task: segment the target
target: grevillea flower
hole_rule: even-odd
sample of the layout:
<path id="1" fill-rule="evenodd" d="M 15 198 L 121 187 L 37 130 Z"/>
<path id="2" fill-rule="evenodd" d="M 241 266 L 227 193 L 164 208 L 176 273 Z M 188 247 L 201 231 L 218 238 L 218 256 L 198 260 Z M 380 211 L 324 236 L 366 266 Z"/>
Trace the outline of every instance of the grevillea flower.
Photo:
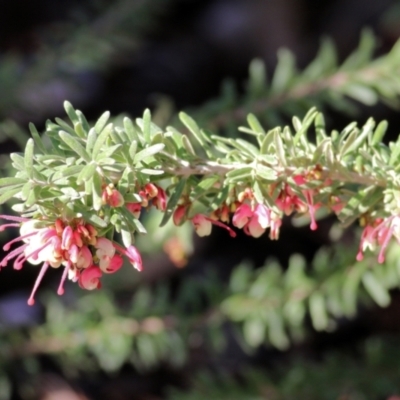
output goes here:
<path id="1" fill-rule="evenodd" d="M 314 196 L 316 193 L 316 189 L 303 189 L 302 192 L 306 200 L 306 203 L 308 207 L 308 211 L 311 221 L 310 228 L 311 230 L 315 230 L 317 229 L 317 225 L 315 217 L 316 210 L 320 207 L 320 204 L 314 204 Z M 305 177 L 301 175 L 297 175 L 293 177 L 294 182 L 298 185 L 301 186 L 307 183 L 307 181 Z M 316 170 L 313 174 L 317 174 L 318 170 Z"/>
<path id="2" fill-rule="evenodd" d="M 360 262 L 363 258 L 363 253 L 366 249 L 375 250 L 375 248 L 380 247 L 380 250 L 378 256 L 378 262 L 382 264 L 385 260 L 385 251 L 393 235 L 400 243 L 400 216 L 391 216 L 383 220 L 379 218 L 374 221 L 369 223 L 365 226 L 361 237 L 359 249 L 356 259 Z"/>
<path id="3" fill-rule="evenodd" d="M 142 262 L 139 252 L 132 246 L 125 250 L 104 237 L 99 237 L 95 228 L 79 219 L 66 223 L 58 218 L 54 223 L 17 217 L 1 215 L 0 218 L 11 221 L 11 223 L 0 226 L 0 230 L 10 227 L 20 227 L 20 236 L 4 245 L 3 250 L 9 252 L 0 263 L 0 267 L 5 267 L 9 261 L 13 260 L 14 269 L 21 269 L 26 261 L 34 265 L 42 264 L 41 268 L 28 301 L 29 306 L 34 304 L 34 296 L 46 272 L 49 267 L 57 268 L 63 267 L 62 275 L 57 292 L 61 296 L 64 292 L 64 283 L 67 277 L 74 282 L 78 282 L 81 288 L 92 290 L 101 287 L 100 279 L 103 273 L 113 273 L 120 269 L 123 263 L 121 255 L 115 253 L 117 249 L 131 261 L 136 269 L 142 270 Z M 23 242 L 20 246 L 10 251 L 11 246 L 19 242 Z"/>
<path id="4" fill-rule="evenodd" d="M 140 203 L 126 203 L 125 205 L 128 210 L 133 214 L 136 219 L 139 219 L 142 207 L 142 204 Z"/>
<path id="5" fill-rule="evenodd" d="M 102 275 L 102 273 L 99 267 L 95 266 L 91 266 L 80 273 L 78 281 L 79 286 L 84 289 L 89 290 L 100 289 L 101 285 L 100 279 Z"/>
<path id="6" fill-rule="evenodd" d="M 111 206 L 112 207 L 121 207 L 124 203 L 124 199 L 121 193 L 116 189 L 114 187 L 112 184 L 108 184 L 103 191 L 102 196 L 102 200 L 103 204 L 107 204 Z"/>
<path id="7" fill-rule="evenodd" d="M 232 218 L 232 224 L 238 228 L 241 229 L 249 223 L 249 221 L 253 215 L 253 210 L 252 210 L 250 205 L 246 203 L 242 203 L 236 210 Z"/>
<path id="8" fill-rule="evenodd" d="M 180 226 L 185 220 L 185 218 L 187 207 L 183 205 L 179 205 L 175 210 L 173 214 L 173 221 L 176 226 Z"/>
<path id="9" fill-rule="evenodd" d="M 152 199 L 152 203 L 157 209 L 161 211 L 165 211 L 166 209 L 167 199 L 165 191 L 160 187 L 157 186 L 157 195 Z"/>
<path id="10" fill-rule="evenodd" d="M 246 234 L 256 238 L 260 237 L 264 233 L 267 228 L 271 228 L 270 238 L 276 238 L 279 234 L 280 220 L 279 216 L 263 204 L 258 204 L 252 209 L 250 205 L 246 203 L 242 203 L 236 210 L 233 216 L 232 221 L 233 225 L 239 228 L 242 228 Z"/>
<path id="11" fill-rule="evenodd" d="M 228 231 L 231 237 L 236 237 L 236 233 L 229 227 L 225 224 L 219 221 L 215 220 L 212 219 L 202 214 L 197 214 L 192 218 L 192 222 L 196 232 L 199 236 L 207 236 L 211 234 L 212 226 L 212 224 L 216 225 L 225 229 Z"/>
<path id="12" fill-rule="evenodd" d="M 260 237 L 271 224 L 271 210 L 266 207 L 265 205 L 261 204 L 257 204 L 249 222 L 245 225 L 244 229 L 245 233 L 252 236 L 256 238 Z"/>
<path id="13" fill-rule="evenodd" d="M 124 248 L 114 243 L 114 246 L 117 251 L 122 255 L 126 256 L 136 270 L 141 271 L 143 267 L 142 263 L 142 259 L 140 254 L 138 250 L 137 250 L 135 246 L 131 245 L 126 248 Z"/>

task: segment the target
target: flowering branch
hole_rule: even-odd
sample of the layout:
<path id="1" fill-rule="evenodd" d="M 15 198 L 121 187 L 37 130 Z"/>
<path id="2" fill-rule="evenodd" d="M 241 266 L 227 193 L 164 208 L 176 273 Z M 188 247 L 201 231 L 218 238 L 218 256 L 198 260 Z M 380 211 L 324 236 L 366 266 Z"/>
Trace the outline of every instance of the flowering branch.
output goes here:
<path id="1" fill-rule="evenodd" d="M 32 138 L 28 140 L 24 154 L 11 153 L 15 176 L 0 179 L 0 203 L 13 199 L 18 200 L 12 207 L 21 217 L 1 216 L 11 222 L 1 227 L 20 227 L 20 237 L 3 246 L 9 252 L 0 263 L 3 268 L 12 260 L 15 269 L 21 269 L 25 261 L 42 266 L 28 303 L 34 304 L 34 295 L 47 268 L 64 268 L 58 293 L 62 295 L 64 282 L 67 277 L 85 289 L 92 290 L 100 287 L 102 274 L 115 272 L 121 267 L 125 256 L 139 272 L 143 266 L 140 254 L 133 244 L 135 233 L 145 234 L 146 230 L 140 222 L 140 215 L 143 209 L 154 207 L 163 213 L 162 226 L 171 218 L 177 227 L 189 219 L 200 236 L 210 235 L 213 224 L 226 229 L 232 237 L 237 235 L 230 225 L 258 238 L 269 228 L 270 239 L 278 239 L 283 216 L 294 213 L 309 216 L 311 230 L 317 229 L 317 212 L 334 213 L 346 226 L 359 218 L 364 230 L 357 259 L 362 259 L 364 250 L 380 247 L 379 262 L 384 262 L 384 252 L 392 236 L 400 240 L 398 159 L 400 155 L 400 140 L 387 146 L 381 142 L 388 124 L 384 121 L 377 125 L 371 118 L 361 128 L 352 122 L 341 131 L 327 134 L 322 114 L 312 108 L 302 120 L 293 117 L 293 129 L 277 127 L 266 132 L 253 114 L 248 116 L 249 128 L 238 129 L 251 136 L 251 140 L 224 138 L 202 130 L 193 119 L 184 113 L 180 113 L 181 120 L 192 135 L 184 135 L 172 126 L 164 130 L 152 123 L 149 110 L 135 124 L 126 117 L 121 125 L 109 122 L 109 113 L 104 113 L 92 128 L 81 113 L 66 102 L 65 107 L 72 126 L 60 119 L 47 123 L 43 139 L 31 124 Z M 119 233 L 123 243 L 116 243 L 114 232 Z M 10 249 L 18 241 L 22 244 L 14 250 Z"/>

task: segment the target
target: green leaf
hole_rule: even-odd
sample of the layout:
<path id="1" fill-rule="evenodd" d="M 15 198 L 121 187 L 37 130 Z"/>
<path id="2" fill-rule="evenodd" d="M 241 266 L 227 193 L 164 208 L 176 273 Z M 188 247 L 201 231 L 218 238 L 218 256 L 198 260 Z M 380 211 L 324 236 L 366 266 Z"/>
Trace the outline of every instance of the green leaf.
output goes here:
<path id="1" fill-rule="evenodd" d="M 92 160 L 91 159 L 89 155 L 84 148 L 77 139 L 72 136 L 66 132 L 60 130 L 59 134 L 60 138 L 75 152 L 83 159 L 88 163 Z"/>
<path id="2" fill-rule="evenodd" d="M 263 60 L 259 59 L 255 59 L 251 61 L 249 68 L 249 74 L 248 91 L 250 95 L 254 98 L 258 97 L 266 91 L 267 87 L 267 79 L 266 75 L 265 64 Z"/>
<path id="3" fill-rule="evenodd" d="M 91 179 L 95 173 L 97 166 L 96 164 L 92 163 L 91 163 L 87 165 L 82 169 L 77 178 L 77 184 L 79 185 L 82 183 Z"/>
<path id="4" fill-rule="evenodd" d="M 249 125 L 255 132 L 260 133 L 265 133 L 265 131 L 259 121 L 256 117 L 255 115 L 250 113 L 247 117 L 247 121 Z"/>
<path id="5" fill-rule="evenodd" d="M 16 188 L 10 189 L 4 193 L 0 195 L 0 204 L 2 204 L 6 202 L 11 199 L 15 195 L 21 192 L 21 187 Z"/>
<path id="6" fill-rule="evenodd" d="M 139 138 L 136 130 L 131 119 L 127 117 L 124 117 L 123 122 L 125 131 L 131 141 L 135 140 L 139 142 Z"/>
<path id="7" fill-rule="evenodd" d="M 100 134 L 106 125 L 110 116 L 110 112 L 108 111 L 107 111 L 103 113 L 97 121 L 94 127 L 94 128 L 98 135 L 99 134 Z"/>
<path id="8" fill-rule="evenodd" d="M 70 102 L 66 101 L 64 101 L 64 108 L 68 116 L 74 125 L 80 122 L 75 110 Z"/>
<path id="9" fill-rule="evenodd" d="M 315 329 L 319 331 L 327 329 L 328 325 L 328 317 L 327 313 L 326 306 L 322 292 L 314 292 L 310 297 L 309 301 L 310 309 L 310 313 L 313 325 Z"/>
<path id="10" fill-rule="evenodd" d="M 90 155 L 93 149 L 93 148 L 98 136 L 97 133 L 94 128 L 91 128 L 89 131 L 87 138 L 86 145 L 86 150 Z"/>
<path id="11" fill-rule="evenodd" d="M 261 345 L 265 339 L 265 333 L 266 325 L 262 318 L 256 317 L 252 317 L 247 319 L 246 319 L 243 325 L 243 333 L 245 341 L 253 348 L 257 347 Z"/>
<path id="12" fill-rule="evenodd" d="M 187 178 L 182 178 L 175 187 L 172 194 L 169 199 L 167 205 L 164 215 L 160 224 L 160 227 L 164 226 L 168 221 L 172 215 L 176 207 L 187 182 Z"/>
<path id="13" fill-rule="evenodd" d="M 84 165 L 73 165 L 71 166 L 66 168 L 61 171 L 61 176 L 63 177 L 67 177 L 79 174 L 82 170 L 84 167 Z"/>
<path id="14" fill-rule="evenodd" d="M 195 151 L 189 139 L 186 135 L 182 135 L 181 138 L 183 146 L 189 154 L 193 155 L 194 156 L 196 155 Z"/>
<path id="15" fill-rule="evenodd" d="M 163 143 L 159 143 L 148 147 L 136 153 L 133 160 L 133 163 L 136 164 L 143 160 L 156 154 L 162 150 L 163 150 L 165 146 Z"/>
<path id="16" fill-rule="evenodd" d="M 37 148 L 44 154 L 46 154 L 46 150 L 42 140 L 34 124 L 30 123 L 29 124 L 29 128 L 34 141 Z"/>
<path id="17" fill-rule="evenodd" d="M 13 177 L 3 177 L 5 178 L 0 178 L 0 185 L 1 187 L 15 185 L 21 184 L 25 184 L 26 183 L 26 179 Z"/>
<path id="18" fill-rule="evenodd" d="M 110 123 L 103 129 L 97 138 L 97 139 L 93 147 L 92 156 L 92 160 L 96 160 L 98 155 L 102 149 L 102 148 L 113 129 L 113 125 L 114 124 Z"/>
<path id="19" fill-rule="evenodd" d="M 245 167 L 234 169 L 228 172 L 226 175 L 227 180 L 234 181 L 248 179 L 251 177 L 254 170 L 253 167 L 249 166 L 250 167 Z"/>
<path id="20" fill-rule="evenodd" d="M 31 137 L 27 142 L 25 149 L 24 158 L 24 164 L 25 170 L 29 178 L 33 179 L 33 172 L 34 174 L 33 167 L 34 146 L 34 141 Z"/>
<path id="21" fill-rule="evenodd" d="M 287 89 L 291 85 L 292 81 L 296 74 L 295 61 L 294 55 L 289 50 L 285 49 L 280 49 L 278 52 L 278 61 L 271 83 L 271 93 L 280 93 Z"/>
<path id="22" fill-rule="evenodd" d="M 382 307 L 387 307 L 390 303 L 390 296 L 388 292 L 384 287 L 377 277 L 370 271 L 366 271 L 362 277 L 362 281 L 366 290 L 377 304 Z"/>
<path id="23" fill-rule="evenodd" d="M 151 139 L 151 114 L 149 109 L 147 109 L 144 111 L 143 118 L 143 132 L 144 138 L 146 143 L 150 143 Z"/>
<path id="24" fill-rule="evenodd" d="M 372 145 L 376 145 L 382 142 L 382 140 L 388 128 L 388 123 L 386 120 L 382 120 L 378 125 L 375 130 L 372 138 L 371 143 Z"/>
<path id="25" fill-rule="evenodd" d="M 207 144 L 204 139 L 203 135 L 201 133 L 200 129 L 194 119 L 190 117 L 190 116 L 183 112 L 180 112 L 179 115 L 180 120 L 193 135 L 201 146 L 204 148 L 208 145 Z"/>
<path id="26" fill-rule="evenodd" d="M 277 155 L 278 158 L 283 167 L 287 165 L 285 151 L 280 133 L 277 131 L 275 131 L 274 134 L 274 142 Z"/>
<path id="27" fill-rule="evenodd" d="M 96 173 L 93 175 L 92 186 L 93 184 L 92 196 L 93 208 L 97 211 L 101 210 L 102 204 L 102 197 L 101 199 L 102 193 L 102 188 L 101 190 L 102 180 L 100 174 Z"/>
<path id="28" fill-rule="evenodd" d="M 132 160 L 133 160 L 136 154 L 137 149 L 138 145 L 138 142 L 135 140 L 133 140 L 129 148 L 129 154 Z"/>

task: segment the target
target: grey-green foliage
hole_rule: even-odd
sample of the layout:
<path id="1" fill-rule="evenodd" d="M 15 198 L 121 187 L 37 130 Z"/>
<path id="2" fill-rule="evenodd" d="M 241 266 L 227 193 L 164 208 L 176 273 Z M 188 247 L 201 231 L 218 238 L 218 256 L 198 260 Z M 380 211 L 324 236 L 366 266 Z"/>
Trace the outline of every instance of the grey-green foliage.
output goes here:
<path id="1" fill-rule="evenodd" d="M 306 316 L 310 315 L 313 328 L 320 331 L 331 331 L 335 329 L 337 320 L 342 317 L 353 318 L 356 314 L 360 304 L 371 304 L 371 299 L 382 308 L 390 304 L 390 290 L 400 286 L 400 266 L 399 259 L 400 251 L 397 245 L 389 247 L 385 264 L 378 265 L 375 258 L 367 257 L 362 261 L 356 261 L 353 252 L 343 246 L 336 246 L 332 248 L 323 248 L 318 251 L 311 265 L 307 266 L 303 257 L 299 255 L 292 255 L 285 270 L 275 261 L 270 261 L 263 267 L 255 271 L 248 265 L 242 264 L 235 269 L 230 280 L 230 293 L 221 304 L 222 313 L 230 320 L 241 323 L 245 342 L 249 347 L 257 347 L 263 343 L 269 343 L 281 349 L 287 349 L 293 340 L 297 341 L 305 338 Z"/>
<path id="2" fill-rule="evenodd" d="M 201 400 L 205 399 L 224 400 L 334 400 L 342 399 L 351 400 L 369 400 L 388 399 L 400 392 L 399 345 L 398 340 L 393 338 L 386 338 L 382 339 L 372 338 L 358 347 L 359 355 L 358 359 L 342 353 L 329 354 L 324 358 L 324 362 L 312 362 L 298 359 L 284 365 L 273 372 L 267 372 L 244 366 L 242 367 L 238 378 L 233 378 L 231 374 L 205 371 L 198 374 L 191 382 L 191 387 L 185 390 L 170 389 L 168 400 Z"/>
<path id="3" fill-rule="evenodd" d="M 304 70 L 297 69 L 295 57 L 291 51 L 282 48 L 278 53 L 278 63 L 269 81 L 263 61 L 256 59 L 250 64 L 248 81 L 243 95 L 239 95 L 232 83 L 226 83 L 219 98 L 204 105 L 194 114 L 206 126 L 213 128 L 229 128 L 230 135 L 238 135 L 231 129 L 235 121 L 243 121 L 249 112 L 256 114 L 268 128 L 282 123 L 282 116 L 290 118 L 294 115 L 304 115 L 311 106 L 323 109 L 326 105 L 346 114 L 353 114 L 357 112 L 359 103 L 370 106 L 380 101 L 392 107 L 399 107 L 400 81 L 399 77 L 400 65 L 400 41 L 397 42 L 389 52 L 375 59 L 374 55 L 377 48 L 377 40 L 371 31 L 365 30 L 362 34 L 358 48 L 348 56 L 346 60 L 340 64 L 334 43 L 329 39 L 322 40 L 319 52 Z"/>

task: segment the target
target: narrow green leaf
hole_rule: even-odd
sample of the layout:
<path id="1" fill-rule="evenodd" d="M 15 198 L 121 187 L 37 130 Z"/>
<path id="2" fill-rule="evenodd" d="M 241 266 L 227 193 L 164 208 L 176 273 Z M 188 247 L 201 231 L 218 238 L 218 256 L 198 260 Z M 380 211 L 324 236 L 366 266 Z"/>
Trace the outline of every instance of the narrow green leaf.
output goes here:
<path id="1" fill-rule="evenodd" d="M 94 127 L 97 134 L 100 134 L 106 125 L 110 116 L 110 112 L 108 111 L 107 111 L 103 113 L 97 121 Z"/>
<path id="2" fill-rule="evenodd" d="M 323 295 L 319 292 L 316 292 L 311 295 L 309 300 L 310 312 L 311 317 L 314 328 L 319 331 L 324 330 L 328 327 L 328 317 L 327 313 L 326 306 Z"/>
<path id="3" fill-rule="evenodd" d="M 85 132 L 82 126 L 81 122 L 78 122 L 74 124 L 74 130 L 79 137 L 82 138 L 86 138 L 87 136 L 87 132 Z"/>
<path id="4" fill-rule="evenodd" d="M 92 160 L 96 160 L 98 155 L 102 149 L 102 148 L 113 129 L 113 125 L 111 122 L 110 124 L 103 128 L 97 139 L 93 147 L 92 156 Z"/>
<path id="5" fill-rule="evenodd" d="M 89 131 L 87 138 L 86 145 L 86 150 L 90 155 L 93 149 L 93 148 L 98 136 L 97 133 L 94 128 L 91 128 Z"/>
<path id="6" fill-rule="evenodd" d="M 256 117 L 255 115 L 250 113 L 247 117 L 247 121 L 249 125 L 255 132 L 260 133 L 265 133 L 265 131 L 259 121 Z"/>
<path id="7" fill-rule="evenodd" d="M 84 148 L 77 139 L 72 136 L 66 132 L 60 130 L 59 135 L 60 137 L 63 141 L 65 143 L 82 158 L 88 163 L 92 160 L 91 159 L 89 155 Z"/>
<path id="8" fill-rule="evenodd" d="M 106 228 L 108 226 L 107 222 L 102 219 L 102 218 L 95 214 L 90 213 L 83 213 L 84 219 L 91 223 L 96 227 L 102 228 Z"/>
<path id="9" fill-rule="evenodd" d="M 143 132 L 144 138 L 146 143 L 150 143 L 151 139 L 151 114 L 149 109 L 147 109 L 144 111 L 143 118 Z"/>
<path id="10" fill-rule="evenodd" d="M 127 248 L 132 245 L 133 241 L 132 232 L 129 230 L 122 228 L 121 228 L 120 232 L 122 239 L 123 245 Z"/>
<path id="11" fill-rule="evenodd" d="M 26 183 L 26 179 L 13 177 L 3 177 L 5 178 L 0 178 L 0 187 L 9 186 L 13 185 L 24 184 Z"/>
<path id="12" fill-rule="evenodd" d="M 44 154 L 46 154 L 46 150 L 42 140 L 34 124 L 33 123 L 29 123 L 29 128 L 34 141 L 37 148 Z"/>
<path id="13" fill-rule="evenodd" d="M 250 166 L 248 167 L 244 167 L 235 169 L 230 171 L 226 174 L 226 178 L 230 180 L 234 180 L 246 178 L 250 178 L 252 175 L 254 169 L 252 169 L 254 168 Z"/>
<path id="14" fill-rule="evenodd" d="M 277 156 L 280 162 L 283 166 L 286 166 L 287 165 L 285 152 L 282 139 L 280 133 L 277 131 L 275 131 L 274 134 L 274 142 Z"/>
<path id="15" fill-rule="evenodd" d="M 135 140 L 133 140 L 129 148 L 129 154 L 131 159 L 133 160 L 136 154 L 137 149 L 138 145 L 138 142 Z"/>
<path id="16" fill-rule="evenodd" d="M 145 228 L 139 220 L 135 218 L 132 218 L 132 221 L 131 221 L 135 227 L 135 230 L 141 234 L 146 234 L 147 232 Z"/>
<path id="17" fill-rule="evenodd" d="M 249 74 L 248 91 L 250 95 L 254 98 L 258 97 L 266 91 L 267 87 L 267 79 L 266 75 L 265 64 L 263 60 L 259 59 L 255 59 L 251 61 L 249 68 Z"/>
<path id="18" fill-rule="evenodd" d="M 75 110 L 70 102 L 66 101 L 64 101 L 64 108 L 68 116 L 73 124 L 75 125 L 75 124 L 80 122 Z"/>
<path id="19" fill-rule="evenodd" d="M 79 174 L 77 178 L 77 184 L 79 185 L 85 181 L 87 181 L 91 179 L 95 173 L 96 169 L 96 164 L 92 163 L 85 165 L 84 167 Z"/>
<path id="20" fill-rule="evenodd" d="M 167 205 L 163 218 L 160 224 L 160 227 L 164 226 L 168 221 L 172 215 L 176 207 L 187 182 L 187 178 L 181 178 L 175 187 L 172 194 L 169 199 Z"/>
<path id="21" fill-rule="evenodd" d="M 200 129 L 194 119 L 190 117 L 190 116 L 183 112 L 179 112 L 179 117 L 181 121 L 194 136 L 200 145 L 204 148 L 205 148 L 207 144 L 206 143 L 200 131 Z"/>
<path id="22" fill-rule="evenodd" d="M 390 303 L 390 296 L 387 290 L 383 286 L 377 277 L 370 271 L 366 271 L 362 277 L 362 281 L 366 290 L 377 304 L 382 307 L 387 307 Z"/>
<path id="23" fill-rule="evenodd" d="M 293 53 L 286 49 L 280 49 L 278 52 L 278 61 L 271 83 L 271 93 L 280 93 L 287 89 L 290 85 L 295 75 L 296 75 L 295 60 Z"/>
<path id="24" fill-rule="evenodd" d="M 81 124 L 85 132 L 89 132 L 91 128 L 85 117 L 81 111 L 80 110 L 76 110 L 76 113 Z"/>
<path id="25" fill-rule="evenodd" d="M 92 191 L 92 195 L 93 209 L 97 211 L 101 209 L 102 205 L 102 180 L 101 176 L 97 173 L 94 173 L 92 183 L 93 186 Z"/>
<path id="26" fill-rule="evenodd" d="M 33 165 L 34 145 L 34 141 L 31 137 L 27 142 L 25 149 L 24 156 L 24 164 L 25 170 L 29 178 L 33 179 Z"/>
<path id="27" fill-rule="evenodd" d="M 243 333 L 245 341 L 253 348 L 260 346 L 264 342 L 265 338 L 266 331 L 266 325 L 264 320 L 258 317 L 250 317 L 245 320 L 243 327 Z"/>
<path id="28" fill-rule="evenodd" d="M 123 120 L 124 128 L 131 142 L 132 141 L 140 141 L 143 145 L 143 142 L 139 136 L 132 122 L 132 120 L 127 117 L 126 116 Z"/>
<path id="29" fill-rule="evenodd" d="M 10 157 L 13 162 L 12 164 L 14 168 L 20 171 L 24 171 L 25 173 L 25 168 L 24 159 L 20 154 L 16 153 L 12 153 L 11 152 Z"/>
<path id="30" fill-rule="evenodd" d="M 156 154 L 162 150 L 166 146 L 162 143 L 160 143 L 148 147 L 136 153 L 133 160 L 133 163 L 136 164 L 143 160 Z"/>
<path id="31" fill-rule="evenodd" d="M 10 189 L 4 193 L 0 195 L 0 204 L 2 204 L 6 202 L 11 199 L 15 195 L 21 192 L 21 187 L 16 188 Z"/>
<path id="32" fill-rule="evenodd" d="M 371 144 L 374 145 L 381 143 L 383 138 L 386 133 L 388 127 L 388 123 L 386 120 L 382 120 L 378 125 L 376 128 L 372 137 Z"/>
<path id="33" fill-rule="evenodd" d="M 79 174 L 82 170 L 84 167 L 84 165 L 73 165 L 71 166 L 66 168 L 61 171 L 61 176 L 63 177 L 67 177 Z"/>
<path id="34" fill-rule="evenodd" d="M 49 126 L 53 127 L 52 128 L 51 130 L 57 132 L 60 130 L 60 127 L 70 134 L 71 135 L 75 137 L 76 136 L 76 132 L 75 131 L 70 125 L 60 118 L 56 117 L 55 120 L 56 121 L 58 125 L 53 124 Z M 48 131 L 48 130 L 49 129 L 45 130 Z"/>
<path id="35" fill-rule="evenodd" d="M 138 170 L 141 174 L 150 175 L 160 175 L 164 174 L 164 171 L 160 169 L 158 169 L 142 168 Z"/>
<path id="36" fill-rule="evenodd" d="M 189 139 L 186 135 L 182 135 L 181 138 L 183 147 L 185 148 L 188 153 L 194 156 L 196 155 L 196 154 L 191 143 Z"/>

